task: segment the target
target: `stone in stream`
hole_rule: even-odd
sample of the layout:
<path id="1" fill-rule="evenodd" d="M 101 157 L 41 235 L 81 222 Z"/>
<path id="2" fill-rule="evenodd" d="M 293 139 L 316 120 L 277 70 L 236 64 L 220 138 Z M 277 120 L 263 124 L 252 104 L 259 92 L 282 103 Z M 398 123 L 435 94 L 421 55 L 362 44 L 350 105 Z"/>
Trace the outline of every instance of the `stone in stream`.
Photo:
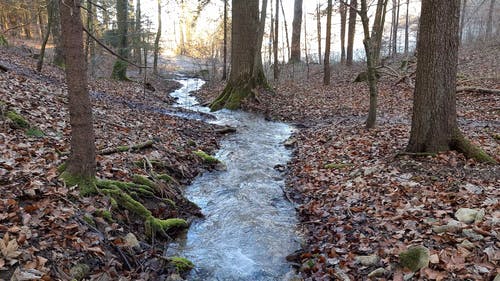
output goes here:
<path id="1" fill-rule="evenodd" d="M 410 247 L 399 255 L 401 264 L 402 266 L 411 270 L 415 272 L 422 268 L 427 267 L 430 261 L 430 250 L 423 246 L 413 246 Z"/>

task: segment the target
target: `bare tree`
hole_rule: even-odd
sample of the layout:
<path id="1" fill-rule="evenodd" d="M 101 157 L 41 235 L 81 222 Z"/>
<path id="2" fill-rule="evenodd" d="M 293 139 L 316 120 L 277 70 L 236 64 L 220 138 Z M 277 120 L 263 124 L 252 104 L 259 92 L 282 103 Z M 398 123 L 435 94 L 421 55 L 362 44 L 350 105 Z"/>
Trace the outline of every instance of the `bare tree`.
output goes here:
<path id="1" fill-rule="evenodd" d="M 352 65 L 353 61 L 353 48 L 355 33 L 356 22 L 357 12 L 356 7 L 357 9 L 357 0 L 352 0 L 350 1 L 349 10 L 349 16 L 348 33 L 347 48 L 346 61 L 346 65 Z"/>
<path id="2" fill-rule="evenodd" d="M 301 53 L 300 43 L 301 39 L 301 35 L 302 13 L 302 7 L 303 1 L 301 0 L 295 0 L 294 3 L 294 15 L 292 25 L 292 41 L 290 59 L 291 62 L 298 62 L 300 61 Z"/>
<path id="3" fill-rule="evenodd" d="M 316 14 L 317 24 L 317 34 L 318 52 L 318 63 L 321 64 L 322 62 L 322 57 L 321 38 L 321 16 L 320 5 L 318 1 L 317 6 Z"/>
<path id="4" fill-rule="evenodd" d="M 227 8 L 228 0 L 224 0 L 224 4 L 223 21 L 223 31 L 224 35 L 223 44 L 223 69 L 222 80 L 226 80 L 227 78 Z"/>
<path id="5" fill-rule="evenodd" d="M 279 36 L 279 8 L 280 0 L 276 0 L 275 19 L 274 36 L 273 45 L 274 61 L 273 72 L 274 76 L 274 80 L 277 81 L 279 78 L 279 61 L 278 56 Z"/>
<path id="6" fill-rule="evenodd" d="M 331 28 L 332 6 L 332 0 L 328 0 L 327 12 L 326 35 L 324 63 L 324 75 L 323 84 L 325 85 L 329 85 L 330 83 L 330 56 L 331 34 Z"/>
<path id="7" fill-rule="evenodd" d="M 346 3 L 340 2 L 340 5 L 339 10 L 341 22 L 340 23 L 340 32 L 341 52 L 341 64 L 345 64 L 346 59 L 345 40 L 346 27 L 347 17 L 347 8 L 345 4 Z"/>
<path id="8" fill-rule="evenodd" d="M 161 36 L 162 23 L 161 16 L 161 0 L 157 0 L 157 6 L 158 12 L 157 10 L 158 20 L 158 25 L 154 46 L 154 53 L 153 68 L 153 72 L 154 74 L 158 74 L 158 59 L 160 48 L 159 44 Z"/>

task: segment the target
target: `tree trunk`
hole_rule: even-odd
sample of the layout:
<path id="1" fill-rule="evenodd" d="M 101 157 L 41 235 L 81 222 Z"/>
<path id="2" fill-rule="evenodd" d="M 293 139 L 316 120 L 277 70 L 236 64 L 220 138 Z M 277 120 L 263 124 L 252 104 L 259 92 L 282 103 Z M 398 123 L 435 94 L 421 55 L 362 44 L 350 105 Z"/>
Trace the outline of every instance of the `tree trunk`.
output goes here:
<path id="1" fill-rule="evenodd" d="M 54 10 L 49 8 L 48 10 L 47 21 L 47 25 L 41 47 L 40 54 L 37 64 L 37 72 L 41 72 L 43 67 L 43 61 L 44 63 L 46 45 L 48 41 L 50 33 L 51 27 L 53 23 L 54 16 L 53 15 Z"/>
<path id="2" fill-rule="evenodd" d="M 458 56 L 459 36 L 460 0 L 443 1 L 439 0 L 424 0 L 422 4 L 420 28 L 417 46 L 417 61 L 416 82 L 415 86 L 412 123 L 410 138 L 407 150 L 411 152 L 438 152 L 456 149 L 465 153 L 467 157 L 473 157 L 481 161 L 494 162 L 494 160 L 479 149 L 471 145 L 462 135 L 458 128 L 456 108 L 456 80 Z"/>
<path id="3" fill-rule="evenodd" d="M 289 56 L 291 52 L 289 40 L 288 27 L 286 17 L 284 11 L 283 5 L 282 1 L 284 0 L 278 0 L 280 1 L 283 18 L 284 24 L 285 36 L 286 40 L 286 44 L 288 52 L 288 56 Z M 284 51 L 283 49 L 283 53 L 284 55 Z"/>
<path id="4" fill-rule="evenodd" d="M 341 52 L 341 64 L 345 64 L 346 60 L 345 39 L 346 28 L 347 16 L 347 8 L 344 2 L 340 2 L 340 6 L 339 10 L 341 22 L 340 20 L 340 32 Z"/>
<path id="5" fill-rule="evenodd" d="M 270 23 L 270 32 L 269 36 L 268 53 L 268 60 L 270 66 L 272 64 L 273 46 L 272 42 L 274 39 L 274 21 L 273 4 L 273 0 L 271 0 L 270 5 L 270 16 L 271 14 Z"/>
<path id="6" fill-rule="evenodd" d="M 321 38 L 321 16 L 320 5 L 318 2 L 317 7 L 317 15 L 316 13 L 317 21 L 317 33 L 318 51 L 318 62 L 321 66 L 322 61 L 322 57 Z"/>
<path id="7" fill-rule="evenodd" d="M 161 18 L 161 0 L 157 0 L 158 16 L 158 27 L 155 40 L 154 47 L 154 55 L 153 68 L 153 72 L 154 74 L 158 74 L 158 61 L 159 51 L 160 49 L 159 44 L 161 36 L 162 21 Z"/>
<path id="8" fill-rule="evenodd" d="M 263 28 L 261 32 L 262 25 L 259 21 L 259 0 L 250 0 L 246 1 L 232 0 L 232 7 L 231 56 L 231 68 L 229 80 L 224 90 L 215 101 L 210 104 L 211 111 L 219 110 L 223 108 L 234 109 L 240 108 L 242 101 L 251 98 L 255 98 L 256 89 L 260 87 L 267 87 L 267 82 L 265 77 L 262 72 L 262 63 L 255 63 L 261 55 L 257 53 L 262 49 L 256 45 L 262 41 Z"/>
<path id="9" fill-rule="evenodd" d="M 267 11 L 267 6 L 268 0 L 262 0 L 262 7 L 259 21 L 258 25 L 256 46 L 254 66 L 253 75 L 257 81 L 262 81 L 261 87 L 262 85 L 266 88 L 270 88 L 268 86 L 267 80 L 265 76 L 262 60 L 262 45 L 264 34 L 265 26 L 265 22 Z"/>
<path id="10" fill-rule="evenodd" d="M 325 85 L 329 85 L 330 83 L 330 56 L 331 34 L 331 28 L 332 6 L 332 0 L 328 0 L 327 13 L 326 34 L 325 46 L 324 65 L 324 75 L 323 84 Z"/>
<path id="11" fill-rule="evenodd" d="M 137 0 L 136 4 L 135 23 L 135 29 L 136 35 L 133 37 L 136 38 L 135 46 L 134 55 L 138 64 L 142 66 L 142 55 L 141 48 L 143 44 L 142 37 L 142 24 L 141 5 L 141 1 Z M 142 68 L 139 68 L 139 73 L 142 73 Z"/>
<path id="12" fill-rule="evenodd" d="M 223 25 L 223 30 L 224 34 L 223 43 L 223 69 L 222 80 L 226 80 L 227 78 L 227 1 L 229 0 L 224 0 L 224 6 Z"/>
<path id="13" fill-rule="evenodd" d="M 84 56 L 83 43 L 82 25 L 80 13 L 80 0 L 61 2 L 60 9 L 62 40 L 64 48 L 66 66 L 65 68 L 68 91 L 68 107 L 70 115 L 71 135 L 71 153 L 69 157 L 65 171 L 61 176 L 67 185 L 79 185 L 81 195 L 85 195 L 95 191 L 96 160 L 95 157 L 95 139 L 93 127 L 91 102 L 87 87 L 87 75 L 81 75 L 86 72 L 86 64 Z"/>
<path id="14" fill-rule="evenodd" d="M 406 13 L 405 30 L 405 43 L 404 50 L 405 56 L 407 56 L 409 51 L 409 0 L 407 0 L 406 7 Z"/>
<path id="15" fill-rule="evenodd" d="M 462 9 L 461 13 L 460 28 L 459 38 L 459 42 L 462 43 L 463 39 L 463 35 L 465 23 L 466 10 L 467 6 L 467 0 L 462 0 Z"/>
<path id="16" fill-rule="evenodd" d="M 346 65 L 350 66 L 353 62 L 353 48 L 355 33 L 356 21 L 357 13 L 355 9 L 356 7 L 357 9 L 357 0 L 351 0 L 350 3 L 351 8 L 349 10 L 349 16 L 348 33 L 346 61 Z"/>
<path id="17" fill-rule="evenodd" d="M 492 35 L 493 15 L 493 14 L 495 6 L 495 0 L 490 0 L 490 5 L 488 13 L 488 17 L 486 31 L 486 37 L 491 39 Z"/>
<path id="18" fill-rule="evenodd" d="M 280 0 L 276 0 L 275 18 L 274 37 L 273 43 L 274 61 L 273 72 L 274 76 L 274 80 L 277 81 L 279 78 L 279 61 L 278 56 L 279 36 L 279 8 Z"/>
<path id="19" fill-rule="evenodd" d="M 128 57 L 128 46 L 127 37 L 128 25 L 127 21 L 128 17 L 128 0 L 116 0 L 117 22 L 119 42 L 118 53 L 121 57 L 126 58 Z M 128 80 L 126 74 L 128 63 L 119 58 L 117 58 L 113 66 L 112 79 L 119 80 Z"/>
<path id="20" fill-rule="evenodd" d="M 296 62 L 300 62 L 301 57 L 300 38 L 301 33 L 302 15 L 302 7 L 303 1 L 301 0 L 295 0 L 294 3 L 294 15 L 292 25 L 292 40 L 290 60 L 292 63 Z"/>
<path id="21" fill-rule="evenodd" d="M 372 28 L 371 43 L 372 50 L 373 62 L 376 66 L 378 66 L 380 59 L 381 46 L 382 42 L 383 30 L 385 21 L 386 9 L 388 0 L 377 0 L 377 6 L 375 16 Z"/>
<path id="22" fill-rule="evenodd" d="M 397 36 L 399 25 L 399 9 L 400 1 L 398 0 L 394 0 L 392 1 L 393 5 L 393 9 L 392 13 L 393 19 L 392 40 L 392 54 L 393 56 L 397 55 Z"/>
<path id="23" fill-rule="evenodd" d="M 53 63 L 58 66 L 62 67 L 65 63 L 64 54 L 62 49 L 61 34 L 61 26 L 60 11 L 59 13 L 60 7 L 60 2 L 56 0 L 54 1 L 50 1 L 47 7 L 48 9 L 52 9 L 53 17 L 53 23 L 51 26 L 51 31 L 53 39 L 54 44 L 54 48 Z"/>

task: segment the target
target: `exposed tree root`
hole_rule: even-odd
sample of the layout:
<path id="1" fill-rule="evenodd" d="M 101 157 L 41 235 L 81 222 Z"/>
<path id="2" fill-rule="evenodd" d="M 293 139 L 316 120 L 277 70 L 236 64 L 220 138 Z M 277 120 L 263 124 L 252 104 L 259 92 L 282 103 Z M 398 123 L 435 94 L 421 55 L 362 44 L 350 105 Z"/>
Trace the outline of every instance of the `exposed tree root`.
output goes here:
<path id="1" fill-rule="evenodd" d="M 130 146 L 121 146 L 109 148 L 98 151 L 98 154 L 103 155 L 109 155 L 115 153 L 131 151 L 132 152 L 138 151 L 144 149 L 153 147 L 154 141 L 152 140 L 148 140 L 148 141 Z"/>
<path id="2" fill-rule="evenodd" d="M 457 87 L 456 91 L 459 92 L 477 92 L 487 94 L 500 94 L 500 90 L 498 89 L 494 89 L 475 87 Z"/>
<path id="3" fill-rule="evenodd" d="M 461 133 L 457 127 L 454 133 L 451 144 L 450 143 L 450 148 L 458 151 L 459 152 L 463 153 L 465 157 L 474 159 L 480 162 L 492 164 L 496 164 L 498 162 L 479 147 L 473 144 L 467 139 Z"/>

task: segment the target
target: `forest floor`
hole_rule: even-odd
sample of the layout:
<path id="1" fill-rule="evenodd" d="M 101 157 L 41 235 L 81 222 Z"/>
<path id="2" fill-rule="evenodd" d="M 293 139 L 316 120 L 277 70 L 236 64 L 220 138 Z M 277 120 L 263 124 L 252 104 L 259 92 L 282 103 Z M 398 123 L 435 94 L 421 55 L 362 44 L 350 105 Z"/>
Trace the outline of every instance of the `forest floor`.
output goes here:
<path id="1" fill-rule="evenodd" d="M 278 83 L 274 83 L 275 93 L 261 93 L 258 97 L 260 104 L 248 106 L 248 109 L 263 112 L 270 118 L 295 124 L 297 131 L 288 142 L 294 149 L 294 157 L 288 165 L 287 186 L 290 198 L 299 203 L 297 209 L 306 242 L 302 251 L 290 256 L 290 260 L 296 263 L 306 280 L 463 280 L 491 280 L 500 273 L 500 166 L 479 163 L 453 151 L 418 157 L 404 154 L 410 131 L 413 88 L 405 82 L 399 83 L 395 76 L 383 76 L 380 81 L 379 106 L 377 128 L 369 130 L 363 128 L 368 109 L 368 90 L 366 84 L 352 82 L 363 66 L 350 67 L 334 66 L 330 86 L 322 86 L 322 66 L 311 65 L 307 75 L 307 66 L 286 66 Z M 500 95 L 469 92 L 458 92 L 457 99 L 459 125 L 466 136 L 500 162 Z M 500 47 L 498 42 L 462 48 L 459 66 L 459 86 L 500 89 Z M 430 266 L 415 272 L 401 267 L 399 254 L 415 245 L 425 246 L 429 251 Z M 213 83 L 196 94 L 204 102 L 212 101 L 224 88 L 224 83 Z M 461 208 L 474 209 L 475 222 L 464 220 L 457 211 Z M 393 62 L 391 69 L 398 69 L 398 64 Z"/>
<path id="2" fill-rule="evenodd" d="M 46 64 L 41 74 L 34 71 L 36 62 L 22 47 L 0 48 L 0 64 L 7 67 L 9 71 L 0 71 L 0 195 L 0 280 L 66 280 L 88 278 L 95 280 L 162 280 L 173 278 L 170 274 L 177 271 L 176 266 L 163 257 L 166 239 L 147 239 L 144 232 L 144 218 L 115 206 L 107 196 L 79 197 L 77 188 L 64 185 L 58 178 L 58 167 L 68 158 L 70 133 L 69 118 L 67 111 L 67 92 L 63 70 Z M 190 220 L 200 215 L 199 210 L 179 195 L 181 189 L 200 173 L 215 168 L 193 153 L 198 149 L 210 154 L 218 148 L 218 140 L 222 135 L 216 131 L 218 126 L 166 115 L 161 112 L 181 110 L 169 106 L 175 101 L 166 94 L 181 85 L 174 81 L 150 80 L 156 91 L 145 90 L 140 82 L 117 82 L 106 79 L 89 81 L 92 99 L 97 150 L 102 152 L 110 148 L 148 143 L 153 144 L 143 149 L 97 155 L 97 174 L 100 179 L 132 181 L 134 175 L 142 175 L 157 180 L 151 175 L 166 174 L 173 177 L 160 185 L 167 190 L 179 192 L 169 196 L 177 206 L 166 204 L 167 200 L 156 194 L 147 200 L 137 199 L 146 205 L 154 216 L 164 219 L 174 217 Z M 8 116 L 11 111 L 19 113 L 29 124 L 15 123 Z"/>

